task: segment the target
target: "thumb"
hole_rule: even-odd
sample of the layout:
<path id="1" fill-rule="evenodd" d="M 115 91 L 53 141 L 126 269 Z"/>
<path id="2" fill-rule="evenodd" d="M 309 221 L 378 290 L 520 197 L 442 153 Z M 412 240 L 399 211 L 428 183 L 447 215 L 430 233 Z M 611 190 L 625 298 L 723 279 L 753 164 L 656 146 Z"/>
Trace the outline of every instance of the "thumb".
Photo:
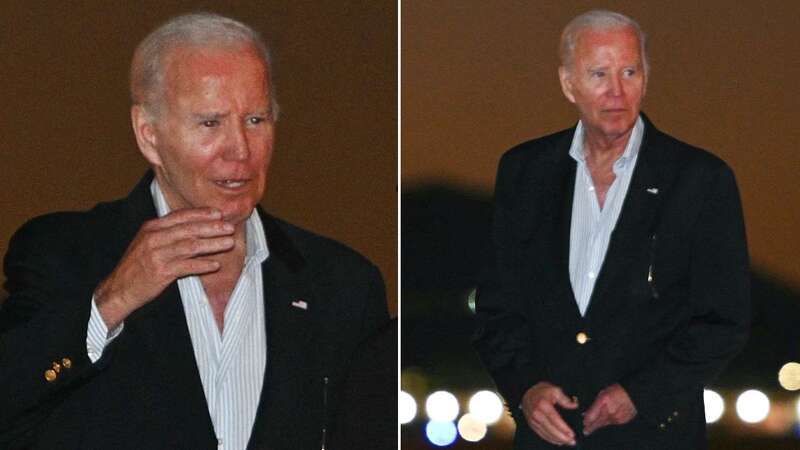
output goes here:
<path id="1" fill-rule="evenodd" d="M 576 397 L 569 398 L 564 392 L 559 389 L 556 393 L 556 397 L 555 399 L 557 404 L 561 407 L 567 409 L 576 409 L 578 406 L 578 402 Z"/>

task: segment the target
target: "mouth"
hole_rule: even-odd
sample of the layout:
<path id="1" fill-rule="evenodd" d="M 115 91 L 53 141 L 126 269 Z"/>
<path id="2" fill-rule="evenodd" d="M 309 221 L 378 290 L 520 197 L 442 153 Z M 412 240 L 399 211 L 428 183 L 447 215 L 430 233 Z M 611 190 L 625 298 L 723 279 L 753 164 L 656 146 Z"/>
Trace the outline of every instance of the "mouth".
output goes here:
<path id="1" fill-rule="evenodd" d="M 221 180 L 215 180 L 214 183 L 218 186 L 228 190 L 237 190 L 242 188 L 246 186 L 250 181 L 250 179 L 225 179 Z"/>

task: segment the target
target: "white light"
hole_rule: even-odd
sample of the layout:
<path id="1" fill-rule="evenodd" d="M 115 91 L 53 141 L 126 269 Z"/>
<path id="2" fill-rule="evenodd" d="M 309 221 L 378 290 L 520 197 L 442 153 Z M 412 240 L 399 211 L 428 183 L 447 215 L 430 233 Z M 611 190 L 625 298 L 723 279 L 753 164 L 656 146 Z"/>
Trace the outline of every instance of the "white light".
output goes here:
<path id="1" fill-rule="evenodd" d="M 451 422 L 442 422 L 432 421 L 427 423 L 425 430 L 426 436 L 431 443 L 437 446 L 447 446 L 453 443 L 457 437 L 457 432 L 455 424 Z"/>
<path id="2" fill-rule="evenodd" d="M 502 402 L 496 393 L 487 390 L 476 392 L 470 399 L 468 407 L 470 414 L 487 425 L 495 424 L 502 416 L 504 408 Z"/>
<path id="3" fill-rule="evenodd" d="M 487 430 L 486 424 L 481 420 L 470 413 L 468 413 L 461 417 L 461 418 L 458 422 L 457 428 L 459 433 L 464 440 L 471 442 L 478 442 L 486 436 Z"/>
<path id="4" fill-rule="evenodd" d="M 724 401 L 720 395 L 714 391 L 706 389 L 703 393 L 706 423 L 713 423 L 719 420 L 724 412 Z"/>
<path id="5" fill-rule="evenodd" d="M 451 422 L 455 420 L 459 412 L 459 405 L 455 396 L 447 391 L 437 391 L 430 395 L 426 400 L 425 409 L 428 416 L 432 421 L 439 422 Z"/>
<path id="6" fill-rule="evenodd" d="M 401 424 L 406 424 L 411 422 L 415 418 L 417 411 L 417 406 L 413 397 L 409 394 L 401 390 L 398 399 L 398 417 Z"/>
<path id="7" fill-rule="evenodd" d="M 736 404 L 736 411 L 741 420 L 748 423 L 757 423 L 765 419 L 769 413 L 770 407 L 770 403 L 768 397 L 763 393 L 757 390 L 748 390 L 739 395 Z"/>
<path id="8" fill-rule="evenodd" d="M 800 399 L 799 397 L 796 403 L 796 411 L 798 420 L 800 421 Z"/>

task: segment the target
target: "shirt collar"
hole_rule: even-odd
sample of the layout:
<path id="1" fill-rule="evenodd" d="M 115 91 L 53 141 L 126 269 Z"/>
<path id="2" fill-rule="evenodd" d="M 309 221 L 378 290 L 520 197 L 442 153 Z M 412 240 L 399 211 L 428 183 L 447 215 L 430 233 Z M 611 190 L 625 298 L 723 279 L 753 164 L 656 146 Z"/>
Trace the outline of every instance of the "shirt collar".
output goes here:
<path id="1" fill-rule="evenodd" d="M 637 118 L 623 154 L 618 159 L 615 164 L 624 165 L 628 161 L 637 156 L 641 146 L 644 128 L 644 124 L 641 115 Z M 580 119 L 574 133 L 569 152 L 571 157 L 580 163 L 585 163 L 585 153 L 583 144 L 584 140 L 584 127 Z"/>
<path id="2" fill-rule="evenodd" d="M 245 230 L 246 249 L 245 264 L 249 263 L 251 260 L 260 263 L 267 259 L 269 252 L 264 231 L 262 222 L 255 207 L 247 219 Z M 155 177 L 151 183 L 150 188 L 158 216 L 162 217 L 170 213 L 171 210 Z"/>

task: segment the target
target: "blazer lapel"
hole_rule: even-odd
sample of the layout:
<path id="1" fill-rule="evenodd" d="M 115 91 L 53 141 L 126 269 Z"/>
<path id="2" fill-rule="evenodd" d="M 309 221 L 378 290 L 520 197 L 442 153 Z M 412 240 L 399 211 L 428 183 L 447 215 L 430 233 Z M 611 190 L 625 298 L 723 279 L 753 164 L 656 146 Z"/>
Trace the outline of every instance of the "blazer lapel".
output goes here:
<path id="1" fill-rule="evenodd" d="M 316 312 L 319 307 L 313 291 L 313 282 L 309 267 L 276 220 L 259 208 L 270 254 L 262 265 L 267 341 L 267 361 L 259 405 L 248 448 L 265 448 L 269 435 L 280 432 L 268 427 L 269 417 L 284 412 L 272 410 L 269 406 L 286 401 L 276 401 L 277 396 L 290 399 L 300 399 L 303 393 L 295 391 L 300 384 L 289 381 L 314 372 L 316 345 L 314 344 Z"/>
<path id="2" fill-rule="evenodd" d="M 622 274 L 628 273 L 629 266 L 639 254 L 643 245 L 647 245 L 655 230 L 658 213 L 661 209 L 662 199 L 666 194 L 669 187 L 663 175 L 663 165 L 661 158 L 663 150 L 659 145 L 655 128 L 645 116 L 645 130 L 636 165 L 616 226 L 612 232 L 605 258 L 593 292 L 586 314 L 608 306 L 603 304 L 613 300 L 613 296 L 607 296 L 606 292 Z"/>

